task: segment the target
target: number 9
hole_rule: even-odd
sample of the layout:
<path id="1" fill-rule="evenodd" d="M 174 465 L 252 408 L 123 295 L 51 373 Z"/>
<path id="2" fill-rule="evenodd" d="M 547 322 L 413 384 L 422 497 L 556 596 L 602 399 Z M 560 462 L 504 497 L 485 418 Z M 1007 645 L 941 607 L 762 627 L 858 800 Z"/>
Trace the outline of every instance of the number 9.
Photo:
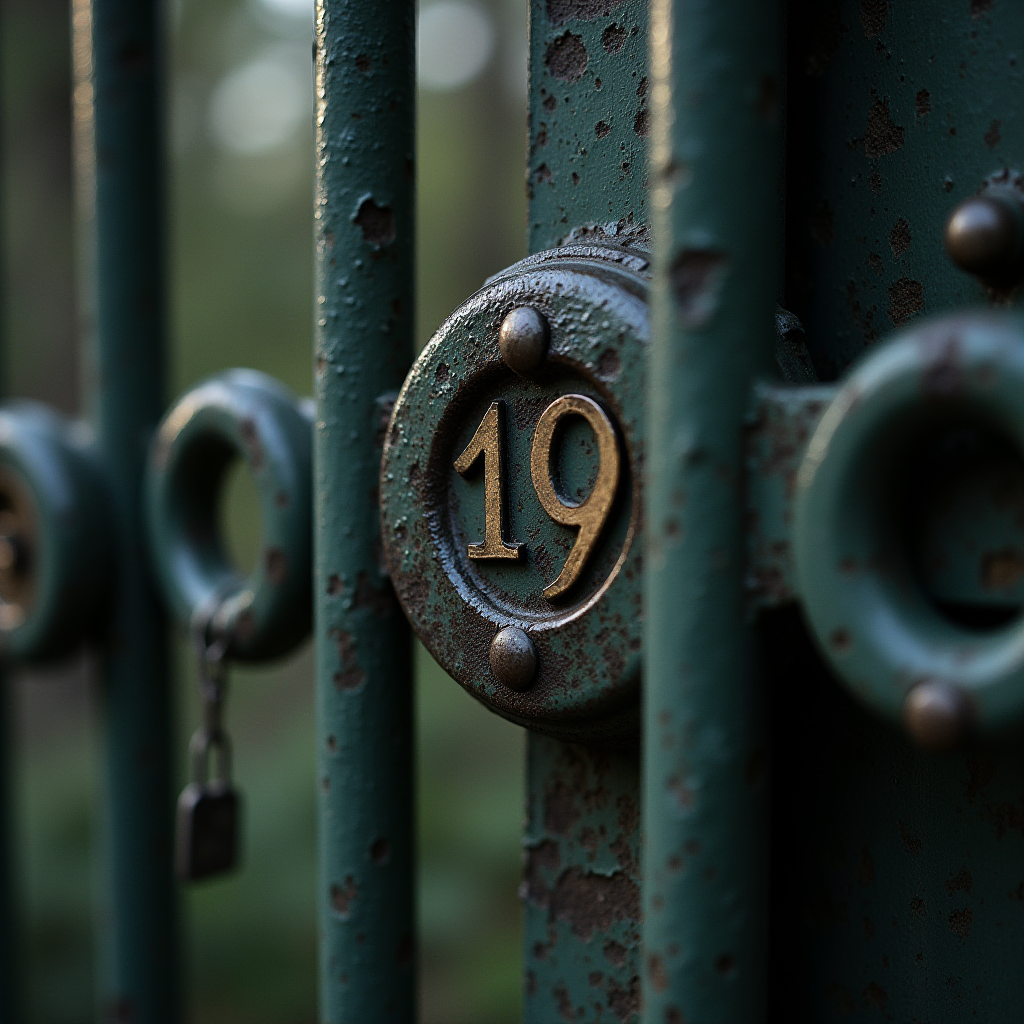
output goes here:
<path id="1" fill-rule="evenodd" d="M 609 515 L 619 482 L 620 456 L 616 434 L 610 419 L 598 403 L 588 397 L 580 395 L 567 395 L 559 398 L 546 408 L 536 426 L 531 451 L 531 473 L 534 486 L 543 509 L 552 520 L 561 525 L 578 528 L 579 533 L 559 575 L 542 593 L 549 600 L 559 597 L 575 584 L 592 552 Z M 579 415 L 585 419 L 594 432 L 598 441 L 599 464 L 597 478 L 590 494 L 578 505 L 570 504 L 558 494 L 552 481 L 551 462 L 554 435 L 561 421 L 569 415 Z"/>

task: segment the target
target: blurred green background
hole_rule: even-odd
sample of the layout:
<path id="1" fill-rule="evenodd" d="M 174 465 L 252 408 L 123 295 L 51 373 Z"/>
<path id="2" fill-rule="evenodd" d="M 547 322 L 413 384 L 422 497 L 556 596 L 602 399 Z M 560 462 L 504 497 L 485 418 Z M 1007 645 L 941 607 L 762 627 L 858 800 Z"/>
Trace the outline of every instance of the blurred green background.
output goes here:
<path id="1" fill-rule="evenodd" d="M 171 398 L 199 378 L 230 365 L 253 366 L 278 376 L 301 394 L 311 393 L 312 149 L 311 0 L 179 0 L 168 8 L 171 72 L 168 137 L 171 165 Z M 246 796 L 245 867 L 236 877 L 183 892 L 188 1022 L 295 1024 L 316 1021 L 314 760 L 311 659 L 308 647 L 281 665 L 235 673 L 228 715 L 236 746 L 236 774 Z M 476 705 L 420 651 L 417 661 L 421 999 L 423 1024 L 501 1024 L 519 1019 L 520 1006 L 519 854 L 523 797 L 523 734 Z M 524 159 L 526 88 L 526 0 L 425 0 L 420 15 L 418 344 L 488 275 L 525 255 Z M 4 378 L 7 393 L 45 400 L 72 414 L 79 410 L 67 0 L 4 0 L 0 9 L 4 137 Z M 71 663 L 17 678 L 12 689 L 18 867 L 28 954 L 25 974 L 33 1023 L 80 1024 L 93 1019 L 91 842 L 98 775 L 95 678 L 88 655 Z M 224 522 L 233 549 L 244 564 L 259 543 L 250 486 L 236 477 L 227 488 Z M 179 648 L 179 751 L 198 718 L 185 653 Z"/>

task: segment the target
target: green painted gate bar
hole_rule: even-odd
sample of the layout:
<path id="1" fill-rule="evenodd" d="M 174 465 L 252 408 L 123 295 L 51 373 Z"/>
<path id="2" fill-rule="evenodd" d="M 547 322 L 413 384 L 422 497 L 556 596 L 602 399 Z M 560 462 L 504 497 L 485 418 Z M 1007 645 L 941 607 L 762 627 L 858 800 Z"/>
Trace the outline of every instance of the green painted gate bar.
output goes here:
<path id="1" fill-rule="evenodd" d="M 162 4 L 152 0 L 74 0 L 75 108 L 81 211 L 89 241 L 86 262 L 92 301 L 86 300 L 91 320 L 85 345 L 87 396 L 111 493 L 119 541 L 115 605 L 102 658 L 101 707 L 105 760 L 99 924 L 99 1014 L 104 1018 L 152 1024 L 175 1021 L 178 1014 L 177 927 L 171 861 L 172 790 L 170 668 L 165 615 L 149 572 L 142 515 L 143 475 L 148 445 L 165 402 L 165 274 Z"/>
<path id="2" fill-rule="evenodd" d="M 318 0 L 316 12 L 317 176 L 316 207 L 316 419 L 314 452 L 316 677 L 319 813 L 320 1014 L 326 1024 L 409 1022 L 415 1018 L 416 970 L 414 917 L 411 646 L 409 630 L 381 564 L 377 493 L 381 449 L 393 401 L 411 362 L 413 348 L 415 6 L 410 0 Z"/>
<path id="3" fill-rule="evenodd" d="M 773 0 L 654 0 L 652 7 L 652 194 L 655 243 L 652 344 L 648 410 L 651 438 L 647 480 L 647 534 L 644 728 L 644 986 L 647 1021 L 753 1024 L 767 1019 L 768 845 L 769 798 L 767 734 L 753 623 L 745 603 L 744 426 L 753 380 L 771 372 L 777 279 L 780 112 L 781 6 Z"/>
<path id="4" fill-rule="evenodd" d="M 524 1022 L 538 1024 L 564 1019 L 591 1021 L 610 1019 L 635 1024 L 640 1020 L 640 761 L 638 749 L 608 750 L 564 742 L 531 732 L 527 736 L 526 880 L 524 884 Z M 530 0 L 529 154 L 526 162 L 530 253 L 587 238 L 646 248 L 647 242 L 646 158 L 649 98 L 646 51 L 648 14 L 647 0 L 603 4 Z M 606 914 L 595 909 L 607 899 L 616 903 Z"/>

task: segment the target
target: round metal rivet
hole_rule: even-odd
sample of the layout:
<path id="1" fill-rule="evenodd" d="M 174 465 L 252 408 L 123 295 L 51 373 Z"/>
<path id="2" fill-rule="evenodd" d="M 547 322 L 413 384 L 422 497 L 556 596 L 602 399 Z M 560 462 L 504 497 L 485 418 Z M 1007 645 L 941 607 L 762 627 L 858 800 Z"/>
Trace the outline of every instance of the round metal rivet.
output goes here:
<path id="1" fill-rule="evenodd" d="M 920 746 L 935 750 L 948 750 L 954 748 L 965 739 L 972 727 L 973 711 L 969 698 L 961 689 L 942 681 L 926 681 L 916 685 L 908 694 L 904 706 L 904 722 L 909 733 Z"/>
<path id="2" fill-rule="evenodd" d="M 535 678 L 537 667 L 537 657 L 533 642 L 525 631 L 517 627 L 502 628 L 495 636 L 490 647 L 490 664 L 495 676 L 504 686 L 517 691 L 523 691 L 529 688 Z"/>
<path id="3" fill-rule="evenodd" d="M 532 306 L 516 307 L 508 313 L 502 322 L 499 333 L 499 347 L 504 363 L 518 374 L 527 375 L 537 370 L 543 362 L 547 354 L 549 338 L 548 324 L 544 316 Z"/>
<path id="4" fill-rule="evenodd" d="M 993 283 L 1006 281 L 1018 272 L 1024 241 L 1021 219 L 1010 204 L 1015 200 L 986 196 L 976 196 L 964 201 L 954 210 L 947 223 L 945 231 L 946 249 L 952 259 L 961 269 Z"/>

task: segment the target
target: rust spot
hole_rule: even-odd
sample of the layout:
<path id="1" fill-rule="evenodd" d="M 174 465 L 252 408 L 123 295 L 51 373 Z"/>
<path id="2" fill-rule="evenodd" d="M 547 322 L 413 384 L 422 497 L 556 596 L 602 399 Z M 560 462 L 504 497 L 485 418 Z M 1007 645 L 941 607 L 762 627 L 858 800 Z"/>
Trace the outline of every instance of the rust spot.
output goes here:
<path id="1" fill-rule="evenodd" d="M 997 119 L 993 119 L 983 138 L 984 143 L 988 149 L 995 148 L 1001 141 L 1001 120 Z"/>
<path id="2" fill-rule="evenodd" d="M 435 381 L 440 384 L 447 382 L 450 376 L 450 371 L 448 366 L 445 362 L 440 362 L 435 370 Z"/>
<path id="3" fill-rule="evenodd" d="M 681 1011 L 676 1006 L 670 1006 L 665 1008 L 665 1024 L 686 1024 Z"/>
<path id="4" fill-rule="evenodd" d="M 896 152 L 903 146 L 905 133 L 904 128 L 895 124 L 891 119 L 888 101 L 875 96 L 868 117 L 867 128 L 864 140 L 864 152 L 869 159 L 876 159 Z"/>
<path id="5" fill-rule="evenodd" d="M 288 494 L 283 491 L 278 491 L 275 496 L 275 505 L 279 508 L 286 508 L 291 503 Z"/>
<path id="6" fill-rule="evenodd" d="M 669 980 L 662 959 L 658 954 L 651 954 L 648 959 L 648 976 L 652 987 L 655 991 L 661 993 L 668 989 Z"/>
<path id="7" fill-rule="evenodd" d="M 105 1018 L 111 1024 L 134 1024 L 138 1019 L 135 1003 L 130 999 L 123 997 L 106 1003 L 105 1007 L 106 1011 Z"/>
<path id="8" fill-rule="evenodd" d="M 557 27 L 571 20 L 589 21 L 602 17 L 611 15 L 617 8 L 621 6 L 624 0 L 546 0 L 546 7 L 548 18 L 552 24 Z"/>
<path id="9" fill-rule="evenodd" d="M 263 464 L 263 452 L 256 424 L 251 418 L 246 417 L 239 422 L 239 429 L 250 466 L 253 471 L 259 471 Z"/>
<path id="10" fill-rule="evenodd" d="M 576 1018 L 573 1006 L 567 990 L 564 986 L 560 986 L 553 989 L 553 993 L 557 1006 L 559 1014 L 563 1019 L 570 1022 L 574 1022 Z"/>
<path id="11" fill-rule="evenodd" d="M 679 775 L 674 775 L 668 781 L 668 787 L 675 799 L 676 804 L 680 809 L 687 810 L 691 809 L 694 805 L 696 796 L 694 789 L 683 779 Z"/>
<path id="12" fill-rule="evenodd" d="M 883 183 L 880 173 L 876 167 L 871 172 L 869 178 L 869 186 L 873 195 L 878 196 L 882 195 Z"/>
<path id="13" fill-rule="evenodd" d="M 624 967 L 627 961 L 628 952 L 626 948 L 616 941 L 612 940 L 605 944 L 603 951 L 606 959 L 613 967 L 618 968 Z"/>
<path id="14" fill-rule="evenodd" d="M 393 611 L 395 601 L 392 588 L 386 582 L 381 588 L 375 588 L 372 584 L 366 571 L 361 571 L 357 577 L 357 584 L 352 608 L 368 608 L 376 617 L 385 617 Z"/>
<path id="15" fill-rule="evenodd" d="M 385 838 L 379 838 L 370 846 L 370 855 L 372 860 L 375 865 L 382 866 L 388 864 L 391 858 L 391 849 L 389 841 Z"/>
<path id="16" fill-rule="evenodd" d="M 336 884 L 331 886 L 330 899 L 332 909 L 344 919 L 348 918 L 351 909 L 351 905 L 358 895 L 358 889 L 353 876 L 348 874 L 343 887 Z"/>
<path id="17" fill-rule="evenodd" d="M 554 95 L 548 95 L 544 100 L 542 106 L 549 112 L 553 112 L 557 105 L 557 101 Z"/>
<path id="18" fill-rule="evenodd" d="M 710 249 L 688 249 L 677 255 L 671 269 L 671 281 L 679 315 L 686 328 L 697 329 L 709 323 L 717 309 L 718 298 L 728 265 L 726 253 Z"/>
<path id="19" fill-rule="evenodd" d="M 379 206 L 372 196 L 366 196 L 361 201 L 357 211 L 352 220 L 361 229 L 364 240 L 379 249 L 383 249 L 394 241 L 396 236 L 395 218 L 390 206 Z"/>
<path id="20" fill-rule="evenodd" d="M 635 882 L 619 871 L 609 876 L 596 874 L 577 867 L 572 867 L 562 873 L 551 893 L 550 911 L 553 919 L 567 922 L 573 934 L 585 941 L 589 941 L 595 933 L 606 933 L 616 921 L 626 921 L 635 923 L 640 920 L 640 891 Z"/>
<path id="21" fill-rule="evenodd" d="M 619 53 L 622 49 L 624 45 L 626 37 L 626 29 L 622 26 L 613 23 L 607 26 L 602 35 L 602 45 L 606 52 L 613 55 Z"/>
<path id="22" fill-rule="evenodd" d="M 888 288 L 889 303 L 887 312 L 893 323 L 898 326 L 903 324 L 922 310 L 924 305 L 923 285 L 919 282 L 902 276 Z"/>
<path id="23" fill-rule="evenodd" d="M 731 954 L 723 953 L 716 958 L 715 967 L 716 972 L 726 976 L 730 976 L 734 974 L 736 969 L 735 959 Z"/>
<path id="24" fill-rule="evenodd" d="M 971 0 L 970 9 L 971 18 L 976 20 L 991 12 L 994 4 L 994 0 Z"/>
<path id="25" fill-rule="evenodd" d="M 642 108 L 637 111 L 634 119 L 633 128 L 635 135 L 642 137 L 646 137 L 649 133 L 649 113 L 647 108 Z"/>
<path id="26" fill-rule="evenodd" d="M 363 74 L 369 73 L 372 65 L 370 57 L 363 53 L 356 55 L 355 61 L 355 65 L 358 71 Z"/>
<path id="27" fill-rule="evenodd" d="M 581 812 L 576 803 L 576 796 L 571 787 L 559 779 L 545 795 L 544 808 L 544 821 L 545 829 L 552 834 L 567 837 L 581 817 Z"/>
<path id="28" fill-rule="evenodd" d="M 333 680 L 337 688 L 345 693 L 360 690 L 366 682 L 366 674 L 358 663 L 355 651 L 356 645 L 354 639 L 349 631 L 335 628 L 329 631 L 329 637 L 336 642 L 341 669 L 333 675 Z"/>
<path id="29" fill-rule="evenodd" d="M 880 255 L 875 253 L 868 253 L 867 261 L 872 270 L 877 274 L 881 274 L 883 267 L 882 259 Z"/>
<path id="30" fill-rule="evenodd" d="M 541 872 L 555 873 L 561 868 L 561 857 L 558 845 L 554 841 L 546 840 L 527 850 L 523 884 L 520 891 L 521 900 L 546 910 L 550 905 L 550 892 Z"/>
<path id="31" fill-rule="evenodd" d="M 567 31 L 548 45 L 545 55 L 545 66 L 554 78 L 568 82 L 576 82 L 582 77 L 586 70 L 588 62 L 588 53 L 581 37 Z"/>
<path id="32" fill-rule="evenodd" d="M 917 117 L 922 118 L 928 115 L 931 110 L 931 96 L 929 90 L 923 88 L 917 92 L 915 99 L 915 111 Z"/>
<path id="33" fill-rule="evenodd" d="M 267 548 L 264 553 L 264 564 L 267 577 L 272 586 L 281 586 L 287 578 L 288 572 L 287 558 L 283 551 L 278 548 Z"/>
<path id="34" fill-rule="evenodd" d="M 539 166 L 535 172 L 535 177 L 539 183 L 551 182 L 553 178 L 552 174 L 546 163 L 544 163 Z"/>
<path id="35" fill-rule="evenodd" d="M 946 882 L 946 888 L 950 896 L 959 891 L 970 893 L 973 883 L 973 879 L 968 869 L 965 865 L 958 873 Z"/>
<path id="36" fill-rule="evenodd" d="M 884 1010 L 887 1000 L 887 992 L 879 985 L 875 982 L 871 982 L 864 988 L 863 995 L 867 1002 L 880 1010 Z"/>
<path id="37" fill-rule="evenodd" d="M 607 1004 L 617 1020 L 624 1024 L 640 1012 L 641 1000 L 641 987 L 639 977 L 634 976 L 629 980 L 629 989 L 623 988 L 615 979 L 611 980 L 608 987 Z"/>
<path id="38" fill-rule="evenodd" d="M 913 897 L 909 903 L 910 911 L 914 916 L 924 918 L 927 916 L 926 905 L 924 899 L 921 897 Z"/>
<path id="39" fill-rule="evenodd" d="M 831 634 L 830 641 L 832 647 L 837 654 L 842 655 L 848 653 L 852 646 L 852 639 L 848 630 L 844 629 L 837 629 Z"/>
<path id="40" fill-rule="evenodd" d="M 604 351 L 600 357 L 597 366 L 597 375 L 603 380 L 609 383 L 613 383 L 618 380 L 622 369 L 620 357 L 615 350 L 609 348 Z"/>
<path id="41" fill-rule="evenodd" d="M 981 566 L 981 583 L 984 588 L 994 590 L 1004 590 L 1016 587 L 1024 576 L 1024 555 L 1015 549 L 1009 547 L 984 554 Z"/>
<path id="42" fill-rule="evenodd" d="M 888 0 L 861 0 L 860 9 L 860 20 L 866 37 L 872 38 L 881 34 L 885 27 L 888 10 Z"/>
<path id="43" fill-rule="evenodd" d="M 344 586 L 341 576 L 338 574 L 331 574 L 328 581 L 327 590 L 327 595 L 334 597 L 340 596 L 343 592 Z"/>
<path id="44" fill-rule="evenodd" d="M 910 249 L 912 238 L 908 222 L 901 217 L 895 224 L 890 234 L 890 246 L 894 256 L 899 259 Z"/>
<path id="45" fill-rule="evenodd" d="M 965 940 L 968 936 L 973 922 L 973 912 L 969 907 L 958 911 L 954 911 L 950 913 L 948 920 L 951 929 L 961 940 Z"/>
<path id="46" fill-rule="evenodd" d="M 919 837 L 913 834 L 902 821 L 898 821 L 898 828 L 901 840 L 904 846 L 911 855 L 916 857 L 922 852 L 922 842 Z"/>
<path id="47" fill-rule="evenodd" d="M 611 130 L 610 126 L 605 120 L 599 120 L 595 126 L 595 135 L 598 139 L 602 139 L 608 136 Z"/>

